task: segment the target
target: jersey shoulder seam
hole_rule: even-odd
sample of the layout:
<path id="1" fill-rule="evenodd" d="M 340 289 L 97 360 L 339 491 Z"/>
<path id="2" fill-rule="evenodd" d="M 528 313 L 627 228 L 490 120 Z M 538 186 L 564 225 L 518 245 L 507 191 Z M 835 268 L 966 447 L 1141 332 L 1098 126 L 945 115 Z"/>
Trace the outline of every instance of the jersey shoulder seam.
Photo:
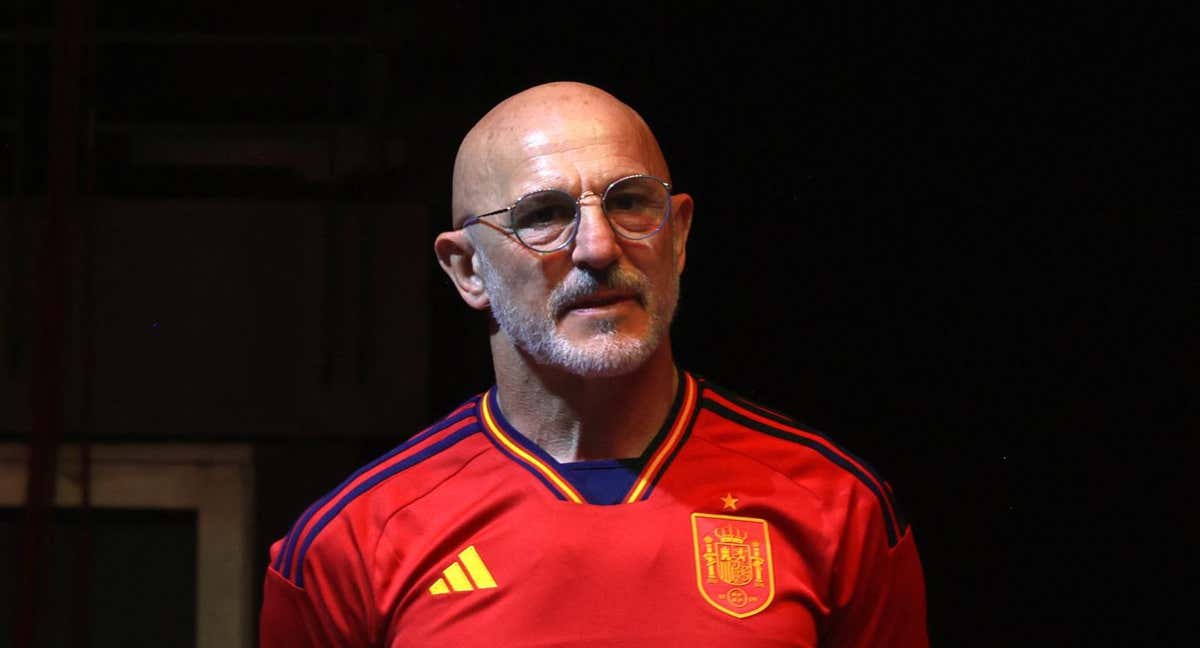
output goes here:
<path id="1" fill-rule="evenodd" d="M 839 445 L 822 432 L 772 410 L 766 409 L 731 392 L 706 382 L 704 391 L 710 391 L 725 402 L 742 411 L 737 411 L 703 393 L 700 406 L 718 416 L 752 431 L 809 448 L 854 478 L 876 497 L 883 516 L 889 547 L 894 546 L 907 528 L 907 523 L 895 502 L 887 483 L 870 464 L 860 459 Z"/>
<path id="2" fill-rule="evenodd" d="M 308 508 L 289 532 L 277 558 L 272 565 L 281 576 L 303 588 L 303 569 L 305 554 L 328 525 L 337 519 L 345 509 L 365 495 L 410 469 L 448 450 L 466 438 L 479 432 L 478 418 L 473 415 L 474 408 L 463 406 L 450 415 L 387 452 L 358 470 Z M 430 440 L 436 439 L 419 450 L 405 456 L 407 452 Z M 322 510 L 326 510 L 319 519 L 313 520 Z"/>
<path id="3" fill-rule="evenodd" d="M 482 456 L 495 450 L 491 444 L 486 444 L 469 457 L 464 459 L 454 470 L 413 497 L 409 499 L 403 504 L 395 507 L 380 524 L 376 532 L 376 536 L 372 543 L 371 558 L 371 573 L 373 584 L 376 579 L 374 574 L 375 568 L 375 558 L 378 552 L 378 547 L 388 528 L 397 516 L 418 501 L 426 497 L 453 478 Z"/>

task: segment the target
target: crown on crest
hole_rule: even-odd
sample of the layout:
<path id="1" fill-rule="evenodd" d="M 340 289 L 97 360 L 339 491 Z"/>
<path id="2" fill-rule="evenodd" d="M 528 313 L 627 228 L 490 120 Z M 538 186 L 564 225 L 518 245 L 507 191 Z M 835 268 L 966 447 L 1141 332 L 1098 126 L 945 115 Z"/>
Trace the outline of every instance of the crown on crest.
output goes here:
<path id="1" fill-rule="evenodd" d="M 713 532 L 721 542 L 743 543 L 748 536 L 748 533 L 732 526 L 714 528 Z"/>

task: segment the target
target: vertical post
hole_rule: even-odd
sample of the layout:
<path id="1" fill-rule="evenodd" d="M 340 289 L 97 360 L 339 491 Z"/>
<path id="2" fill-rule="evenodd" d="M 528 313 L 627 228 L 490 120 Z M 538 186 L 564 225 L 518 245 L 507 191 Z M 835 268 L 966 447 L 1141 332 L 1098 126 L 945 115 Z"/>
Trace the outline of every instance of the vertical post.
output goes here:
<path id="1" fill-rule="evenodd" d="M 4 359 L 4 369 L 11 379 L 15 379 L 28 358 L 27 339 L 32 328 L 29 324 L 31 303 L 28 275 L 30 237 L 27 226 L 27 201 L 21 200 L 26 184 L 24 174 L 28 159 L 26 131 L 28 127 L 26 112 L 29 58 L 26 54 L 29 45 L 27 39 L 29 28 L 22 1 L 11 3 L 9 16 L 15 26 L 17 37 L 13 43 L 8 91 L 11 110 L 14 117 L 13 143 L 10 150 L 12 171 L 8 188 L 10 200 L 9 211 L 9 244 L 6 253 L 10 280 L 8 291 L 9 300 L 5 312 L 1 313 L 4 349 L 0 349 L 0 358 Z"/>
<path id="2" fill-rule="evenodd" d="M 80 450 L 80 522 L 75 553 L 75 583 L 73 635 L 75 648 L 89 648 L 91 641 L 91 591 L 93 564 L 92 465 L 93 389 L 95 358 L 94 339 L 95 323 L 94 266 L 95 210 L 91 198 L 94 194 L 95 180 L 95 72 L 96 50 L 94 5 L 85 1 L 82 10 L 82 53 L 78 68 L 81 72 L 78 86 L 80 90 L 77 117 L 87 116 L 85 121 L 76 121 L 83 133 L 78 178 L 84 200 L 75 202 L 76 233 L 72 269 L 79 278 L 80 289 L 79 326 L 81 342 L 82 392 L 80 396 L 78 427 L 78 439 Z"/>
<path id="3" fill-rule="evenodd" d="M 65 356 L 69 250 L 71 237 L 69 224 L 77 182 L 76 155 L 83 25 L 81 0 L 57 0 L 49 139 L 49 161 L 45 242 L 37 257 L 34 294 L 37 326 L 33 358 L 31 395 L 32 423 L 27 481 L 20 602 L 14 624 L 14 647 L 29 648 L 35 645 L 36 619 L 43 596 L 42 588 L 50 541 L 50 515 L 53 502 L 58 446 L 63 436 L 64 420 Z"/>

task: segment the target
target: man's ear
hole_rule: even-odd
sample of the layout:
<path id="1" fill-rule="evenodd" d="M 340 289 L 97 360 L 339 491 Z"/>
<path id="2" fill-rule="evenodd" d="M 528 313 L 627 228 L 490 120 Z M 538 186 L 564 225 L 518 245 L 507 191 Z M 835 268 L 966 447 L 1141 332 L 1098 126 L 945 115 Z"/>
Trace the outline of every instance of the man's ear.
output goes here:
<path id="1" fill-rule="evenodd" d="M 450 278 L 463 300 L 473 309 L 484 310 L 490 307 L 490 300 L 482 278 L 475 270 L 473 263 L 473 257 L 475 253 L 474 245 L 464 231 L 457 230 L 441 233 L 435 240 L 435 253 L 442 268 Z"/>
<path id="2" fill-rule="evenodd" d="M 683 193 L 671 196 L 672 204 L 671 221 L 670 225 L 674 257 L 676 261 L 676 271 L 682 273 L 685 264 L 686 252 L 686 245 L 692 222 L 694 204 L 690 195 Z"/>

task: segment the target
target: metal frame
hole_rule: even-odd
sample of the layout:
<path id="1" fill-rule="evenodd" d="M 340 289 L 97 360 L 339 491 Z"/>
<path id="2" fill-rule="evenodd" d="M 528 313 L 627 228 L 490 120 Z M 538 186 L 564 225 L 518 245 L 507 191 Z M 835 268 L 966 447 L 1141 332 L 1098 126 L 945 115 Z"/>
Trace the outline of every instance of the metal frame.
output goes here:
<path id="1" fill-rule="evenodd" d="M 196 603 L 196 648 L 251 648 L 254 644 L 253 577 L 253 528 L 254 488 L 252 450 L 248 444 L 124 444 L 92 446 L 92 508 L 130 508 L 193 510 L 197 512 Z M 28 448 L 25 444 L 0 443 L 0 506 L 21 507 L 24 503 Z M 79 506 L 81 495 L 79 446 L 67 443 L 60 448 L 55 477 L 55 505 L 63 507 Z"/>

